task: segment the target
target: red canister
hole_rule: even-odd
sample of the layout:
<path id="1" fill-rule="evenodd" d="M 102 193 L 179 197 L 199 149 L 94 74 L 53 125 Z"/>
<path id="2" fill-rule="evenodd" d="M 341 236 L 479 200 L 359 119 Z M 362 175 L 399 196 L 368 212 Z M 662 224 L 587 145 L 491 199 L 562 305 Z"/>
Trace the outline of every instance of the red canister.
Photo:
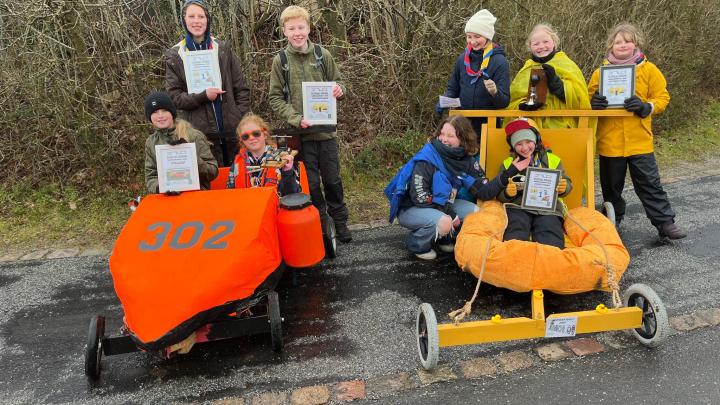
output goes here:
<path id="1" fill-rule="evenodd" d="M 280 247 L 283 260 L 289 267 L 309 267 L 321 262 L 325 255 L 319 212 L 312 204 L 309 194 L 296 193 L 280 197 L 280 207 L 278 217 L 278 227 Z"/>

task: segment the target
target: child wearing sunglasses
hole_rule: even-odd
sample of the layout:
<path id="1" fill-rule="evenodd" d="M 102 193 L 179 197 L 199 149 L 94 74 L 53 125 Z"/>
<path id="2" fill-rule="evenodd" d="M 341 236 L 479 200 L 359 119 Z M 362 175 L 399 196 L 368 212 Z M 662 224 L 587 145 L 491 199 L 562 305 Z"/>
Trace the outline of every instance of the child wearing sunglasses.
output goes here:
<path id="1" fill-rule="evenodd" d="M 300 192 L 299 179 L 299 174 L 295 168 L 293 155 L 289 154 L 280 156 L 284 164 L 278 169 L 271 167 L 266 167 L 265 163 L 275 150 L 273 146 L 267 144 L 269 133 L 269 126 L 265 120 L 250 112 L 243 117 L 237 128 L 237 133 L 242 146 L 234 161 L 228 180 L 227 188 L 239 188 L 276 186 L 279 195 L 283 195 Z"/>

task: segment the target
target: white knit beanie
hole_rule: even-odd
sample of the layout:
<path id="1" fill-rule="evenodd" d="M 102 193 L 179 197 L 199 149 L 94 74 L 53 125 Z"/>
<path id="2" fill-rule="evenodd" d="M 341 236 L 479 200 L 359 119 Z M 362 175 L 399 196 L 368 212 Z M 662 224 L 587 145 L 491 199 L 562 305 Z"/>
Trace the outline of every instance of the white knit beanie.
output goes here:
<path id="1" fill-rule="evenodd" d="M 489 40 L 492 40 L 495 32 L 494 27 L 494 23 L 496 22 L 497 18 L 492 15 L 488 10 L 482 9 L 473 15 L 467 22 L 465 28 L 465 33 L 472 32 L 481 35 Z"/>

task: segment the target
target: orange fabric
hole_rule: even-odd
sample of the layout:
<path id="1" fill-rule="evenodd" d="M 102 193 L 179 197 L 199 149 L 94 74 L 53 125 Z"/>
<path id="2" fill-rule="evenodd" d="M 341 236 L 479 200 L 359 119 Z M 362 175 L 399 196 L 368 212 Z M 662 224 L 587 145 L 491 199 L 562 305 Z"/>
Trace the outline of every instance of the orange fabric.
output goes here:
<path id="1" fill-rule="evenodd" d="M 211 181 L 210 190 L 218 190 L 225 189 L 227 181 L 229 175 L 230 167 L 220 167 L 218 170 L 218 176 Z"/>
<path id="2" fill-rule="evenodd" d="M 300 171 L 300 183 L 301 191 L 306 194 L 310 194 L 310 189 L 306 170 L 303 162 L 301 161 L 297 163 Z"/>
<path id="3" fill-rule="evenodd" d="M 187 320 L 206 310 L 251 296 L 255 290 L 281 263 L 277 224 L 278 198 L 273 188 L 262 188 L 191 192 L 172 197 L 157 194 L 146 197 L 131 216 L 119 235 L 110 258 L 110 268 L 116 292 L 123 306 L 127 327 L 144 343 L 154 342 Z M 157 243 L 164 228 L 169 230 L 163 243 Z M 217 239 L 227 228 L 232 223 L 232 231 Z M 192 244 L 193 234 L 200 235 L 196 243 Z M 176 237 L 176 230 L 182 226 L 186 228 Z"/>
<path id="4" fill-rule="evenodd" d="M 562 250 L 556 247 L 532 242 L 514 240 L 502 242 L 503 235 L 507 219 L 502 204 L 496 201 L 488 201 L 483 204 L 480 211 L 465 218 L 455 246 L 455 258 L 462 269 L 479 277 L 488 242 L 490 247 L 482 282 L 519 292 L 525 292 L 537 289 L 544 289 L 560 294 L 571 294 L 595 290 L 608 291 L 606 268 L 596 263 L 606 263 L 602 247 L 588 234 L 567 217 L 564 223 L 565 231 L 572 245 Z M 570 209 L 570 215 L 601 241 L 607 251 L 609 261 L 614 269 L 618 282 L 626 270 L 630 260 L 629 254 L 611 222 L 597 211 L 584 207 Z"/>

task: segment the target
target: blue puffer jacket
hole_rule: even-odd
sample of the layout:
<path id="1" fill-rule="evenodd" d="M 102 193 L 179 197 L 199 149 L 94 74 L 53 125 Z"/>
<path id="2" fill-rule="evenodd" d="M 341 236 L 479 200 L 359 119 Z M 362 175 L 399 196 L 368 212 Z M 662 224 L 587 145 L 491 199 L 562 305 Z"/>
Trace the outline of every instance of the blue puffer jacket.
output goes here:
<path id="1" fill-rule="evenodd" d="M 432 187 L 432 202 L 441 206 L 445 205 L 450 197 L 453 188 L 459 189 L 463 185 L 460 181 L 454 178 L 447 169 L 438 153 L 431 143 L 427 143 L 418 153 L 405 164 L 385 188 L 384 192 L 390 203 L 390 207 L 389 222 L 392 223 L 397 215 L 401 204 L 408 192 L 408 185 L 411 178 L 415 164 L 420 161 L 424 161 L 434 166 L 438 170 L 433 174 Z"/>

